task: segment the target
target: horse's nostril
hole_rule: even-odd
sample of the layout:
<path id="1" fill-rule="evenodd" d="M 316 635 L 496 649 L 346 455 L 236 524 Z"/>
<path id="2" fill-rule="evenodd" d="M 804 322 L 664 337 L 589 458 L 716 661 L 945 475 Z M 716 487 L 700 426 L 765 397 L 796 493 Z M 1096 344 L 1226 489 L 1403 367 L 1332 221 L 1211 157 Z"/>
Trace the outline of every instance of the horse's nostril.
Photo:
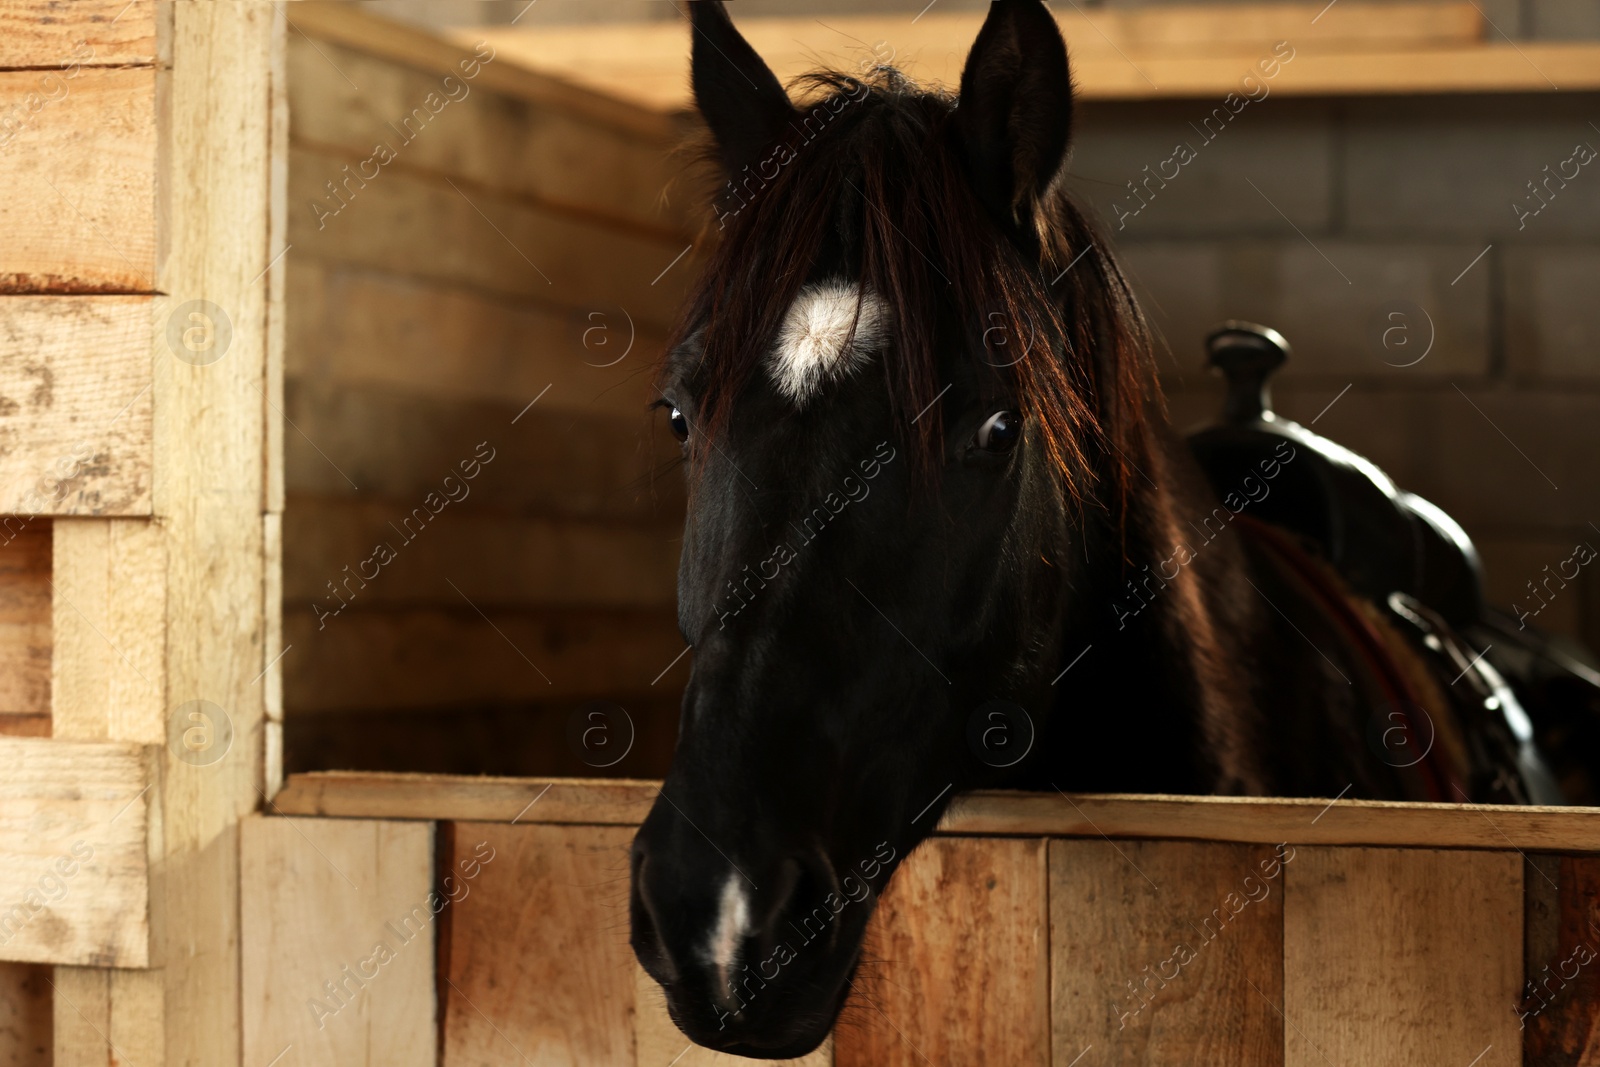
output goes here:
<path id="1" fill-rule="evenodd" d="M 831 863 L 821 850 L 792 856 L 783 865 L 784 888 L 765 927 L 766 939 L 775 942 L 798 937 L 808 944 L 819 940 L 831 947 L 838 934 L 837 909 L 829 904 L 831 896 L 836 903 L 840 900 L 838 882 Z"/>
<path id="2" fill-rule="evenodd" d="M 630 896 L 630 942 L 641 965 L 650 976 L 663 985 L 668 985 L 677 980 L 677 968 L 661 936 L 659 923 L 647 881 L 648 861 L 641 848 L 636 847 L 633 856 L 632 892 Z"/>

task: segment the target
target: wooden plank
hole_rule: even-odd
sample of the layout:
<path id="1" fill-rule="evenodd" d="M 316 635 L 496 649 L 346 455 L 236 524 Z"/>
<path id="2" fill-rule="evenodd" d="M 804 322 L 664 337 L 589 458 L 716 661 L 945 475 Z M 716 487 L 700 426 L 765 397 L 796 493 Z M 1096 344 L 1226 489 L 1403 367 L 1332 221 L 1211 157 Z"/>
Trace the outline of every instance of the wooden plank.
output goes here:
<path id="1" fill-rule="evenodd" d="M 153 66 L 157 58 L 155 0 L 10 0 L 0 5 L 0 70 L 27 68 L 71 70 L 73 66 Z"/>
<path id="2" fill-rule="evenodd" d="M 338 2 L 303 2 L 295 5 L 293 24 L 297 30 L 318 39 L 348 46 L 440 76 L 460 72 L 459 63 L 482 36 L 475 36 L 465 49 L 418 28 L 377 17 Z M 531 101 L 597 123 L 667 143 L 675 142 L 681 128 L 673 120 L 600 93 L 509 64 L 488 64 L 478 78 L 481 88 Z"/>
<path id="3" fill-rule="evenodd" d="M 1322 4 L 1161 6 L 1147 10 L 1059 11 L 1058 18 L 1073 54 L 1074 81 L 1081 100 L 1208 98 L 1238 91 L 1240 80 L 1281 41 L 1292 42 L 1295 57 L 1270 84 L 1273 94 L 1320 96 L 1506 92 L 1588 91 L 1600 87 L 1600 47 L 1591 42 L 1519 42 L 1513 45 L 1488 41 L 1481 14 L 1470 4 L 1337 4 L 1312 23 Z M 490 39 L 503 58 L 661 112 L 690 110 L 684 27 L 664 22 L 579 28 L 503 27 L 457 32 Z M 903 18 L 882 15 L 836 16 L 820 27 L 814 20 L 740 19 L 740 28 L 785 81 L 822 65 L 853 71 L 864 65 L 888 60 L 920 80 L 954 88 L 982 12 L 932 13 L 909 24 Z"/>
<path id="4" fill-rule="evenodd" d="M 65 515 L 137 515 L 150 513 L 152 417 L 150 342 L 152 303 L 149 297 L 72 297 L 0 296 L 0 410 L 5 416 L 0 432 L 0 512 Z"/>
<path id="5" fill-rule="evenodd" d="M 1300 52 L 1270 85 L 1273 95 L 1304 97 L 1346 97 L 1430 94 L 1585 92 L 1600 88 L 1600 44 L 1572 42 L 1531 42 L 1455 48 L 1353 53 Z M 1082 81 L 1084 99 L 1122 100 L 1184 98 L 1219 98 L 1238 90 L 1240 79 L 1257 57 L 1241 57 L 1231 62 L 1195 57 L 1140 58 L 1137 69 L 1122 61 L 1100 60 L 1076 65 L 1073 76 Z"/>
<path id="6" fill-rule="evenodd" d="M 102 1067 L 158 1065 L 165 1063 L 165 1044 L 160 1011 L 163 975 L 160 970 L 139 971 L 135 970 L 57 966 L 50 984 L 54 1002 L 53 1057 L 56 1067 Z"/>
<path id="7" fill-rule="evenodd" d="M 1007 835 L 1028 837 L 1193 839 L 1253 844 L 1370 845 L 1429 848 L 1487 848 L 1600 852 L 1600 811 L 1589 808 L 1338 801 L 1219 797 L 1043 794 L 1014 791 L 981 791 L 958 796 L 937 831 L 947 835 Z M 390 804 L 401 804 L 412 818 L 512 818 L 546 782 L 535 779 L 489 780 L 443 776 L 373 775 L 332 775 L 290 776 L 286 797 L 315 797 L 319 808 L 285 808 L 303 813 L 358 817 L 393 817 Z M 653 795 L 659 782 L 589 781 L 556 821 L 627 825 L 638 822 L 646 809 L 632 806 Z M 540 818 L 531 810 L 522 822 Z"/>
<path id="8" fill-rule="evenodd" d="M 156 273 L 156 72 L 150 68 L 82 69 L 71 78 L 30 71 L 0 72 L 0 115 L 17 115 L 15 126 L 0 132 L 0 171 L 10 195 L 0 202 L 0 227 L 8 236 L 0 251 L 0 293 L 39 292 L 152 292 Z M 55 81 L 56 99 L 49 100 L 42 82 Z"/>
<path id="9" fill-rule="evenodd" d="M 433 498 L 438 511 L 424 503 L 295 495 L 285 516 L 287 579 L 283 592 L 288 602 L 317 614 L 340 611 L 344 604 L 359 610 L 421 606 L 462 607 L 463 596 L 484 610 L 530 607 L 674 607 L 680 532 L 663 526 L 640 527 L 610 523 L 515 517 L 466 509 L 473 484 L 458 478 L 450 483 L 462 506 L 441 495 Z"/>
<path id="10" fill-rule="evenodd" d="M 34 964 L 4 963 L 0 966 L 0 1065 L 7 1067 L 50 1067 L 52 1043 L 52 1002 L 49 967 Z"/>
<path id="11" fill-rule="evenodd" d="M 48 712 L 30 713 L 0 712 L 0 736 L 33 737 L 51 737 L 51 719 Z"/>
<path id="12" fill-rule="evenodd" d="M 1240 4 L 1168 5 L 1152 10 L 1062 8 L 1055 13 L 1070 48 L 1080 93 L 1092 98 L 1103 86 L 1082 72 L 1108 60 L 1143 69 L 1148 62 L 1187 55 L 1204 56 L 1216 79 L 1233 83 L 1277 42 L 1288 39 L 1298 48 L 1394 50 L 1466 45 L 1483 40 L 1484 19 L 1471 4 L 1382 4 L 1345 2 L 1319 13 L 1319 4 Z M 688 35 L 680 21 L 670 20 L 645 24 L 473 27 L 450 34 L 460 46 L 486 37 L 508 62 L 545 71 L 659 110 L 689 110 Z M 867 60 L 892 62 L 915 78 L 956 87 L 967 52 L 983 21 L 982 10 L 959 12 L 926 11 L 913 22 L 893 14 L 834 15 L 823 26 L 810 18 L 738 18 L 738 27 L 784 83 L 823 65 L 854 72 Z"/>
<path id="13" fill-rule="evenodd" d="M 18 516 L 0 518 L 0 715 L 8 720 L 0 724 L 0 732 L 17 735 L 32 729 L 37 736 L 37 717 L 44 716 L 42 735 L 48 735 L 51 700 L 51 660 L 53 640 L 51 618 L 51 523 Z"/>
<path id="14" fill-rule="evenodd" d="M 450 904 L 435 889 L 432 825 L 347 819 L 305 821 L 255 816 L 241 823 L 241 911 L 244 1063 L 266 1065 L 292 1048 L 293 1063 L 321 1067 L 361 1064 L 431 1067 L 436 1063 L 434 944 L 441 912 Z"/>
<path id="15" fill-rule="evenodd" d="M 481 83 L 485 63 L 474 57 L 464 71 L 440 77 L 341 45 L 296 37 L 290 41 L 289 54 L 295 144 L 344 157 L 356 173 L 369 176 L 395 168 L 449 176 L 468 186 L 527 196 L 556 208 L 687 240 L 703 221 L 699 197 L 680 180 L 688 161 L 661 140 L 594 123 L 575 113 L 496 92 Z M 295 210 L 309 210 L 309 204 L 295 203 Z"/>
<path id="16" fill-rule="evenodd" d="M 866 956 L 885 963 L 863 967 L 846 1008 L 859 1024 L 837 1030 L 834 1061 L 841 1067 L 880 1067 L 928 1063 L 1003 1063 L 1019 1067 L 1050 1062 L 1050 1028 L 1046 843 L 1043 839 L 956 838 L 929 840 L 909 856 L 883 896 L 868 932 Z"/>
<path id="17" fill-rule="evenodd" d="M 225 357 L 203 366 L 173 358 L 164 337 L 156 337 L 153 507 L 167 541 L 165 674 L 173 705 L 204 698 L 225 709 L 233 740 L 220 759 L 198 767 L 167 747 L 161 792 L 160 891 L 151 909 L 165 975 L 160 1003 L 150 1009 L 164 1030 L 164 1058 L 169 1063 L 232 1064 L 241 1062 L 242 1003 L 239 943 L 239 819 L 262 803 L 262 741 L 266 566 L 262 514 L 267 482 L 266 378 L 274 336 L 268 325 L 270 266 L 283 249 L 272 247 L 273 217 L 285 210 L 281 184 L 273 181 L 273 68 L 287 28 L 274 4 L 175 4 L 160 10 L 171 19 L 172 65 L 165 77 L 164 257 L 160 288 L 179 309 L 188 301 L 205 300 L 228 315 L 233 329 Z"/>
<path id="18" fill-rule="evenodd" d="M 1525 871 L 1525 930 L 1524 983 L 1516 1010 L 1523 1033 L 1523 1062 L 1529 1067 L 1588 1067 L 1600 1061 L 1600 857 L 1533 855 Z"/>
<path id="19" fill-rule="evenodd" d="M 642 821 L 659 792 L 660 782 L 621 779 L 541 778 L 505 778 L 384 773 L 328 772 L 290 775 L 282 792 L 275 798 L 275 811 L 293 815 L 348 817 L 358 810 L 366 817 L 389 819 L 430 819 L 508 823 L 515 819 L 519 825 L 564 824 L 635 826 Z"/>
<path id="20" fill-rule="evenodd" d="M 297 147 L 291 150 L 289 183 L 291 204 L 289 239 L 299 253 L 439 283 L 474 287 L 492 294 L 531 300 L 556 308 L 587 312 L 599 301 L 622 306 L 639 325 L 661 329 L 675 320 L 698 263 L 684 238 L 659 238 L 563 213 L 523 199 L 405 171 L 382 172 L 370 182 L 355 178 L 340 200 L 326 190 L 327 181 L 344 181 L 343 169 L 350 160 Z M 301 206 L 315 199 L 330 209 L 345 204 L 338 215 L 322 218 Z"/>
<path id="21" fill-rule="evenodd" d="M 1133 1067 L 1282 1064 L 1284 1025 L 1272 1005 L 1281 1001 L 1283 876 L 1293 848 L 1182 842 L 1122 842 L 1099 839 L 1050 842 L 1050 885 L 1053 1063 L 1068 1063 L 1093 1048 L 1092 1063 Z"/>
<path id="22" fill-rule="evenodd" d="M 450 853 L 458 870 L 477 859 L 481 865 L 468 899 L 454 911 L 444 967 L 446 982 L 442 1067 L 475 1067 L 479 1064 L 514 1062 L 612 1067 L 634 1067 L 634 961 L 622 920 L 626 913 L 629 829 L 457 823 Z"/>
<path id="23" fill-rule="evenodd" d="M 294 716 L 283 739 L 285 767 L 294 774 L 323 771 L 404 772 L 428 775 L 484 775 L 503 778 L 540 778 L 601 775 L 607 778 L 659 778 L 669 771 L 677 740 L 682 694 L 670 691 L 654 698 L 630 698 L 626 705 L 588 701 L 493 704 L 481 707 L 451 707 L 414 710 L 376 709 L 374 713 Z M 595 726 L 605 727 L 602 732 L 585 732 Z"/>
<path id="24" fill-rule="evenodd" d="M 653 388 L 656 363 L 665 353 L 666 336 L 600 296 L 585 309 L 563 311 L 471 290 L 350 267 L 309 257 L 297 257 L 290 268 L 288 376 L 332 387 L 387 390 L 424 395 L 435 401 L 514 402 L 513 416 L 537 396 L 540 408 L 603 413 L 628 417 L 637 426 L 641 413 L 657 396 Z"/>
<path id="25" fill-rule="evenodd" d="M 0 960 L 129 967 L 145 967 L 149 959 L 149 874 L 146 833 L 148 823 L 150 770 L 145 751 L 139 745 L 28 738 L 0 738 Z"/>
<path id="26" fill-rule="evenodd" d="M 1321 799 L 1105 795 L 979 791 L 956 798 L 940 828 L 951 833 L 1044 835 L 1080 837 L 1097 836 L 1207 840 L 1265 844 L 1280 843 L 1407 846 L 1439 848 L 1504 848 L 1600 851 L 1600 809 L 1575 807 L 1499 806 Z"/>
<path id="27" fill-rule="evenodd" d="M 749 1059 L 713 1051 L 690 1042 L 670 1019 L 661 987 L 636 964 L 635 970 L 635 1067 L 659 1067 L 669 1064 L 673 1067 L 735 1067 L 750 1063 Z M 830 1035 L 819 1048 L 803 1058 L 774 1061 L 796 1067 L 834 1067 L 834 1038 Z"/>
<path id="28" fill-rule="evenodd" d="M 110 739 L 160 745 L 167 742 L 166 692 L 163 680 L 166 546 L 161 530 L 148 519 L 59 519 L 54 522 L 52 709 L 55 735 L 86 740 Z"/>
<path id="29" fill-rule="evenodd" d="M 348 609 L 341 615 L 316 616 L 308 609 L 285 610 L 285 640 L 296 648 L 283 658 L 286 716 L 322 712 L 457 706 L 508 701 L 622 700 L 653 693 L 652 681 L 673 666 L 663 684 L 682 685 L 690 657 L 677 660 L 684 647 L 671 610 L 488 610 L 484 615 L 464 600 L 459 609 L 412 609 L 378 613 Z"/>
<path id="30" fill-rule="evenodd" d="M 378 389 L 340 387 L 292 380 L 286 384 L 286 416 L 293 424 L 284 442 L 288 491 L 332 495 L 365 493 L 390 499 L 418 502 L 441 489 L 444 476 L 461 473 L 460 464 L 476 460 L 481 448 L 488 468 L 473 484 L 473 506 L 520 514 L 670 523 L 682 521 L 686 483 L 677 469 L 682 455 L 661 411 L 628 415 L 576 414 L 570 410 L 545 409 L 537 393 L 515 396 L 510 403 L 454 402 Z"/>
<path id="31" fill-rule="evenodd" d="M 1427 1067 L 1458 1067 L 1495 1050 L 1490 1063 L 1518 1063 L 1521 1037 L 1513 1007 L 1520 994 L 1522 964 L 1523 858 L 1514 852 L 1301 848 L 1287 869 L 1283 910 L 1285 1052 L 1286 1067 L 1333 1063 L 1404 1063 Z"/>

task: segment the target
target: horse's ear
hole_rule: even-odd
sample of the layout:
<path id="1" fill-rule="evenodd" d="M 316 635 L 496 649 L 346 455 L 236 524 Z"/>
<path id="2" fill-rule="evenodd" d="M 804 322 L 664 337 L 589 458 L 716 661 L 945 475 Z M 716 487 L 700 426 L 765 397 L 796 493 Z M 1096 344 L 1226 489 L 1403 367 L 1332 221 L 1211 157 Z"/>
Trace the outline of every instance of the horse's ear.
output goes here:
<path id="1" fill-rule="evenodd" d="M 995 0 L 969 55 L 961 79 L 956 124 L 964 155 L 979 195 L 999 221 L 1031 233 L 1030 215 L 1034 205 L 1044 193 L 1065 161 L 1071 133 L 1072 89 L 1065 44 L 1053 17 L 1040 0 Z"/>
<path id="2" fill-rule="evenodd" d="M 691 0 L 689 14 L 692 30 L 692 84 L 696 102 L 716 141 L 721 160 L 730 176 L 757 160 L 761 152 L 781 136 L 794 115 L 794 109 L 776 76 L 734 26 L 722 0 Z"/>

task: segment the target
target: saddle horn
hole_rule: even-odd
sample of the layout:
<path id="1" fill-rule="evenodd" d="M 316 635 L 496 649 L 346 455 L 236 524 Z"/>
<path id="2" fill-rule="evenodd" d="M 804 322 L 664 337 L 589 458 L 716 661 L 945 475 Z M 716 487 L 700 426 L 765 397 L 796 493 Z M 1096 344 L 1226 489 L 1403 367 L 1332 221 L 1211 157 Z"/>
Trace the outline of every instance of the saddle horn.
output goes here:
<path id="1" fill-rule="evenodd" d="M 1288 360 L 1292 350 L 1284 336 L 1269 327 L 1245 321 L 1231 320 L 1222 324 L 1206 338 L 1208 364 L 1223 373 L 1228 385 L 1223 412 L 1223 423 L 1242 427 L 1264 421 L 1274 421 L 1269 380 L 1272 374 Z"/>

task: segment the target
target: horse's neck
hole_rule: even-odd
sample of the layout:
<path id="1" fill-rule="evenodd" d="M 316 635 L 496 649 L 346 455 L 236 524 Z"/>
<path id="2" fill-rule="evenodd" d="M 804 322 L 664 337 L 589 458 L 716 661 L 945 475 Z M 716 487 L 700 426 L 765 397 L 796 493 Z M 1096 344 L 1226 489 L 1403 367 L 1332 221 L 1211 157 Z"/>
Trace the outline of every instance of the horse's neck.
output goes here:
<path id="1" fill-rule="evenodd" d="M 1083 652 L 1083 659 L 1059 680 L 1058 718 L 1070 721 L 1080 740 L 1094 739 L 1082 756 L 1069 761 L 1098 788 L 1256 792 L 1264 787 L 1252 686 L 1245 667 L 1262 622 L 1247 594 L 1248 562 L 1233 530 L 1206 540 L 1205 522 L 1217 502 L 1184 443 L 1164 427 L 1146 454 L 1131 457 L 1139 468 L 1120 523 L 1113 517 L 1098 518 L 1085 529 L 1080 568 L 1061 652 L 1064 665 Z"/>

